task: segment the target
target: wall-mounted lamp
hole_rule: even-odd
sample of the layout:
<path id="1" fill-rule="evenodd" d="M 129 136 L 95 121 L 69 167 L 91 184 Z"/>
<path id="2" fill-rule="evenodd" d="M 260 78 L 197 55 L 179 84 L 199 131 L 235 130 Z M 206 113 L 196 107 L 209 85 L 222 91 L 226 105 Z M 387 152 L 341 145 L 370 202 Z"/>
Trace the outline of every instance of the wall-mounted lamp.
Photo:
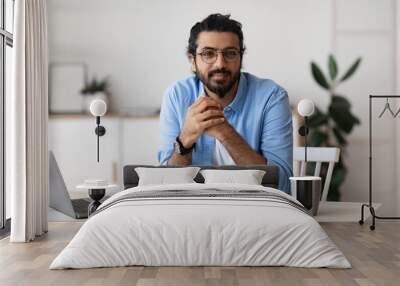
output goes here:
<path id="1" fill-rule="evenodd" d="M 100 124 L 100 117 L 105 115 L 107 108 L 106 102 L 100 99 L 96 99 L 91 102 L 90 107 L 90 111 L 92 115 L 96 117 L 96 122 L 97 126 L 95 129 L 95 133 L 97 136 L 97 162 L 99 162 L 99 137 L 104 135 L 106 133 L 106 129 L 102 126 Z"/>
<path id="2" fill-rule="evenodd" d="M 308 117 L 312 115 L 314 112 L 314 102 L 308 99 L 302 99 L 298 104 L 298 111 L 300 115 L 304 117 L 304 125 L 299 128 L 299 133 L 300 135 L 305 137 L 305 162 L 307 162 L 307 134 L 309 133 L 308 122 Z"/>

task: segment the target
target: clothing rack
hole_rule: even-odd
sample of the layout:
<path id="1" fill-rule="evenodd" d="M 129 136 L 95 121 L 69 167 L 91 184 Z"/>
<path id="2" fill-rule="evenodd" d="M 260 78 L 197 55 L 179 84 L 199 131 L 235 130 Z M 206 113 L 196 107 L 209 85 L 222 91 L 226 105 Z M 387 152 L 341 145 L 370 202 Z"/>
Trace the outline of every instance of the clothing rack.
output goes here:
<path id="1" fill-rule="evenodd" d="M 361 218 L 359 221 L 360 225 L 364 224 L 364 209 L 365 207 L 369 208 L 370 212 L 372 216 L 372 225 L 370 225 L 370 230 L 375 230 L 375 219 L 385 219 L 389 220 L 396 219 L 400 219 L 400 217 L 385 217 L 376 215 L 375 209 L 372 204 L 372 150 L 373 146 L 372 141 L 372 105 L 373 99 L 385 99 L 388 101 L 389 98 L 400 98 L 400 95 L 369 95 L 369 200 L 368 204 L 362 204 L 361 209 Z M 379 118 L 383 115 L 383 111 L 379 117 Z M 385 106 L 384 112 L 386 109 L 386 104 Z M 394 114 L 390 111 L 392 115 Z M 398 113 L 397 111 L 396 117 Z"/>

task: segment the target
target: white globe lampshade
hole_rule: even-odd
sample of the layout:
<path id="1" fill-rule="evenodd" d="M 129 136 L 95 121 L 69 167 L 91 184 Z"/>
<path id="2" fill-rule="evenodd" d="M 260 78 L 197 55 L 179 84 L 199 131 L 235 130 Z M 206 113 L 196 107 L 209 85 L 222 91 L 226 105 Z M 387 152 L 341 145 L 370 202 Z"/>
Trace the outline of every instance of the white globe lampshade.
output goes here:
<path id="1" fill-rule="evenodd" d="M 312 101 L 308 99 L 302 99 L 298 104 L 298 111 L 300 115 L 304 117 L 308 117 L 312 115 L 314 112 L 314 105 L 313 101 Z"/>
<path id="2" fill-rule="evenodd" d="M 93 116 L 102 116 L 106 113 L 107 109 L 107 106 L 104 100 L 98 99 L 96 99 L 92 101 L 90 105 L 90 111 Z"/>

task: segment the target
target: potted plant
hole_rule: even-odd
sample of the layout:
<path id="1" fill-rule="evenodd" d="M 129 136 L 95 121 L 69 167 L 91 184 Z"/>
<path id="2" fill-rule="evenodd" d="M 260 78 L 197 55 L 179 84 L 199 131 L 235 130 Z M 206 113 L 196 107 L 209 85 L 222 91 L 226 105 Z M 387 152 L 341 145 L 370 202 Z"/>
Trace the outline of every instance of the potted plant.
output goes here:
<path id="1" fill-rule="evenodd" d="M 351 104 L 347 98 L 343 95 L 338 94 L 336 90 L 339 85 L 350 78 L 358 68 L 361 62 L 361 58 L 356 59 L 354 62 L 341 77 L 338 77 L 339 69 L 335 57 L 331 54 L 328 59 L 328 65 L 329 77 L 326 76 L 315 62 L 311 62 L 311 69 L 312 75 L 317 84 L 328 92 L 330 99 L 330 103 L 326 111 L 322 111 L 320 108 L 316 107 L 315 112 L 310 118 L 309 122 L 310 134 L 310 146 L 338 147 L 341 149 L 339 161 L 335 166 L 332 176 L 328 196 L 328 200 L 332 200 L 336 201 L 340 200 L 340 187 L 343 183 L 347 174 L 347 168 L 344 159 L 346 155 L 346 147 L 348 142 L 346 137 L 350 134 L 355 126 L 360 124 L 360 120 L 351 112 Z M 321 175 L 326 174 L 327 168 L 321 170 Z"/>
<path id="2" fill-rule="evenodd" d="M 109 89 L 110 85 L 107 77 L 106 77 L 101 80 L 97 80 L 97 77 L 92 77 L 94 78 L 90 81 L 86 82 L 82 89 L 80 91 L 83 97 L 83 108 L 85 112 L 89 112 L 90 105 L 93 100 L 96 99 L 101 99 L 105 101 L 108 106 L 109 104 L 109 96 L 110 94 Z"/>

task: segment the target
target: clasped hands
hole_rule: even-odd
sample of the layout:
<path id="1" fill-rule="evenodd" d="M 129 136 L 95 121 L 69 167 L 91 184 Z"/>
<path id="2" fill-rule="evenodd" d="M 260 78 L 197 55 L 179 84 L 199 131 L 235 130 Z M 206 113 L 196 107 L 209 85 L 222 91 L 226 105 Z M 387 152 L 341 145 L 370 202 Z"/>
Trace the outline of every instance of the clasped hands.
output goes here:
<path id="1" fill-rule="evenodd" d="M 188 109 L 186 117 L 180 136 L 180 140 L 185 147 L 190 148 L 204 132 L 222 142 L 232 128 L 225 118 L 222 106 L 215 100 L 206 96 L 200 96 Z"/>

